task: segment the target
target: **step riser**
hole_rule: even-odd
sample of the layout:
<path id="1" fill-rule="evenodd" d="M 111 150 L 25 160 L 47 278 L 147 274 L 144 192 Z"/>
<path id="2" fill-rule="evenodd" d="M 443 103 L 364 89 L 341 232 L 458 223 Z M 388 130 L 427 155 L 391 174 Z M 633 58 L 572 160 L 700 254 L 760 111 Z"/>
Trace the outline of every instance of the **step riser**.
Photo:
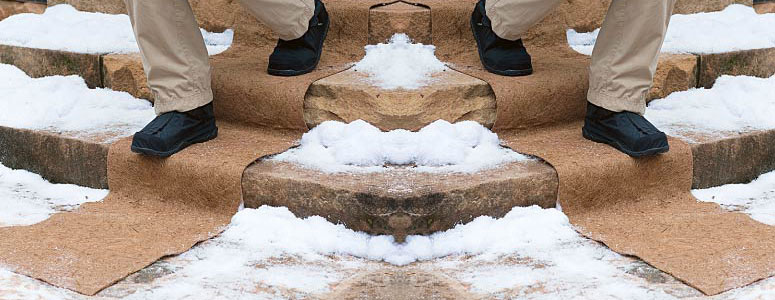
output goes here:
<path id="1" fill-rule="evenodd" d="M 48 180 L 57 183 L 66 183 L 95 188 L 107 189 L 107 165 L 108 145 L 79 140 L 39 131 L 11 128 L 0 126 L 0 162 L 7 167 L 15 169 L 24 169 L 39 174 Z"/>
<path id="2" fill-rule="evenodd" d="M 711 142 L 692 145 L 694 165 L 694 176 L 693 187 L 701 189 L 732 183 L 747 183 L 764 173 L 775 170 L 775 130 L 761 132 L 743 135 Z"/>
<path id="3" fill-rule="evenodd" d="M 722 75 L 746 75 L 766 78 L 775 74 L 775 48 L 747 50 L 716 54 L 706 54 L 700 55 L 700 81 L 698 87 L 703 87 L 708 88 L 712 87 L 718 77 Z"/>
<path id="4" fill-rule="evenodd" d="M 11 1 L 0 0 L 0 21 L 12 15 L 23 13 L 35 13 L 39 14 L 43 12 L 46 8 L 46 4 L 34 3 L 26 3 Z"/>
<path id="5" fill-rule="evenodd" d="M 15 65 L 24 71 L 30 76 L 35 78 L 40 77 L 58 75 L 78 75 L 84 78 L 85 82 L 90 88 L 103 87 L 101 75 L 101 59 L 99 55 L 91 54 L 84 54 L 52 50 L 0 45 L 0 63 Z"/>

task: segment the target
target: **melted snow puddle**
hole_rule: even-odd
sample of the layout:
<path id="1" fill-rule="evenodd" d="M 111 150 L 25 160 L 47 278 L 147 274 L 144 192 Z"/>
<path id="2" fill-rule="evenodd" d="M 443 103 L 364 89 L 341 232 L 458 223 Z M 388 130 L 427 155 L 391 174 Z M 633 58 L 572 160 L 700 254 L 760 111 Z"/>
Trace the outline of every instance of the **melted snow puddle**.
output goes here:
<path id="1" fill-rule="evenodd" d="M 354 66 L 354 70 L 368 75 L 368 81 L 373 85 L 387 90 L 400 89 L 412 90 L 425 86 L 433 82 L 432 75 L 449 69 L 435 55 L 435 46 L 413 43 L 407 34 L 400 33 L 392 36 L 388 43 L 380 43 L 376 45 L 369 45 L 365 47 L 366 53 L 365 57 Z"/>
<path id="2" fill-rule="evenodd" d="M 725 75 L 718 78 L 713 87 L 709 89 L 699 88 L 670 94 L 666 98 L 653 101 L 648 106 L 645 117 L 660 129 L 670 135 L 677 136 L 691 142 L 696 138 L 697 133 L 708 136 L 717 137 L 751 131 L 775 129 L 775 97 L 771 96 L 775 88 L 775 76 L 768 78 L 760 78 L 748 76 L 729 76 Z"/>
<path id="3" fill-rule="evenodd" d="M 528 160 L 528 157 L 501 146 L 498 135 L 476 122 L 465 121 L 454 124 L 441 120 L 432 123 L 418 131 L 396 130 L 384 132 L 361 119 L 348 124 L 335 121 L 324 122 L 303 135 L 300 146 L 274 156 L 271 160 L 293 163 L 328 173 L 348 172 L 355 173 L 384 172 L 397 168 L 392 166 L 405 166 L 414 171 L 436 173 L 473 173 L 481 170 L 494 168 L 507 163 Z"/>
<path id="4" fill-rule="evenodd" d="M 775 47 L 775 19 L 775 14 L 757 14 L 752 7 L 739 4 L 732 4 L 722 11 L 684 15 L 673 15 L 662 50 L 663 53 L 683 53 L 706 54 Z M 587 55 L 591 55 L 600 29 L 586 33 L 579 33 L 571 29 L 567 31 L 568 44 L 577 52 Z"/>
<path id="5" fill-rule="evenodd" d="M 63 4 L 50 7 L 42 14 L 27 13 L 14 15 L 0 21 L 0 44 L 25 47 L 66 51 L 80 53 L 98 54 L 119 53 L 135 53 L 139 51 L 129 18 L 126 14 L 116 15 L 78 11 L 70 5 Z M 229 29 L 222 33 L 212 33 L 200 28 L 209 54 L 213 55 L 221 53 L 229 48 L 233 40 L 233 31 Z"/>
<path id="6" fill-rule="evenodd" d="M 109 142 L 123 136 L 128 136 L 141 129 L 156 116 L 150 102 L 135 98 L 127 93 L 113 91 L 109 89 L 90 89 L 80 76 L 54 76 L 38 78 L 32 78 L 13 65 L 0 64 L 0 122 L 0 126 L 49 131 L 60 133 L 65 133 L 69 136 L 89 138 L 95 136 L 101 140 Z"/>

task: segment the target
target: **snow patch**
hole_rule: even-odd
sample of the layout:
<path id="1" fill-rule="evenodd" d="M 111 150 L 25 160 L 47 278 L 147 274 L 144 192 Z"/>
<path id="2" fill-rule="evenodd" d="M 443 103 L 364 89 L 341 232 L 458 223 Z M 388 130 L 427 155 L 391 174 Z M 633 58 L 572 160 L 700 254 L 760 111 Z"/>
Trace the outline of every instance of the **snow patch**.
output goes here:
<path id="1" fill-rule="evenodd" d="M 82 78 L 77 76 L 54 76 L 39 78 L 31 78 L 15 66 L 0 63 L 0 122 L 0 126 L 30 129 L 47 130 L 58 132 L 71 132 L 76 135 L 105 134 L 125 136 L 130 135 L 142 128 L 156 116 L 150 102 L 135 98 L 126 92 L 118 92 L 107 89 L 89 89 Z"/>
<path id="2" fill-rule="evenodd" d="M 719 12 L 702 13 L 683 15 L 674 15 L 671 20 L 662 50 L 663 53 L 692 53 L 699 54 L 720 53 L 741 50 L 769 48 L 775 47 L 775 14 L 757 14 L 752 7 L 739 4 L 734 4 Z M 583 54 L 591 55 L 600 29 L 587 33 L 579 33 L 570 28 L 567 32 L 568 42 L 573 49 Z"/>
<path id="3" fill-rule="evenodd" d="M 303 135 L 300 146 L 274 156 L 271 160 L 294 163 L 329 173 L 348 172 L 358 173 L 386 171 L 392 169 L 389 165 L 414 166 L 410 169 L 422 172 L 454 172 L 471 173 L 508 163 L 528 159 L 527 157 L 502 146 L 497 135 L 478 123 L 471 121 L 465 121 L 454 124 L 441 120 L 435 122 L 416 132 L 404 130 L 394 130 L 386 133 L 361 119 L 348 124 L 335 121 L 326 121 Z"/>
<path id="4" fill-rule="evenodd" d="M 374 85 L 384 89 L 416 89 L 427 85 L 432 82 L 432 74 L 447 71 L 447 66 L 435 57 L 435 46 L 413 43 L 407 34 L 395 34 L 387 44 L 380 43 L 376 45 L 369 45 L 365 47 L 366 51 L 365 57 L 354 66 L 355 70 L 369 75 L 369 81 Z"/>
<path id="5" fill-rule="evenodd" d="M 740 211 L 750 215 L 753 219 L 765 224 L 771 225 L 775 225 L 775 171 L 761 175 L 758 179 L 746 184 L 731 184 L 705 189 L 693 190 L 692 194 L 701 201 L 716 203 L 727 209 L 735 211 Z"/>
<path id="6" fill-rule="evenodd" d="M 718 77 L 714 86 L 709 89 L 702 88 L 673 93 L 666 98 L 653 101 L 648 106 L 645 117 L 668 134 L 691 139 L 691 133 L 703 133 L 711 135 L 723 134 L 725 132 L 736 132 L 756 130 L 775 129 L 775 98 L 772 93 L 775 89 L 775 76 L 768 78 L 760 78 L 748 76 L 725 76 Z"/>
<path id="7" fill-rule="evenodd" d="M 53 184 L 45 180 L 39 175 L 23 170 L 14 170 L 0 164 L 0 227 L 5 226 L 31 225 L 43 221 L 56 212 L 73 210 L 84 203 L 100 201 L 107 195 L 108 191 L 88 188 L 67 184 Z"/>
<path id="8" fill-rule="evenodd" d="M 25 47 L 67 51 L 71 52 L 95 54 L 118 53 L 134 53 L 139 51 L 129 17 L 123 14 L 116 15 L 78 11 L 70 5 L 63 4 L 50 7 L 42 14 L 27 13 L 14 15 L 0 21 L 0 44 Z M 209 54 L 214 55 L 222 52 L 229 48 L 233 39 L 233 31 L 229 29 L 222 33 L 211 33 L 201 29 Z"/>

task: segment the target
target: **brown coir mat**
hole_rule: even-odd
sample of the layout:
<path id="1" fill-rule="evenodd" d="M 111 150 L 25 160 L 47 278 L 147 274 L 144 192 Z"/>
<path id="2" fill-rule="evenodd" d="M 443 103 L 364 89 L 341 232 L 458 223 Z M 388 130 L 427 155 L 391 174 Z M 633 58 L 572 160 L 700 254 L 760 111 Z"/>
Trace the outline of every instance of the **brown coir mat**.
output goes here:
<path id="1" fill-rule="evenodd" d="M 586 104 L 587 68 L 589 58 L 569 50 L 564 30 L 572 25 L 562 17 L 575 10 L 583 11 L 586 1 L 565 2 L 537 28 L 526 34 L 528 47 L 533 47 L 535 74 L 527 77 L 510 78 L 491 74 L 482 69 L 470 31 L 470 14 L 474 1 L 422 0 L 423 4 L 431 7 L 433 22 L 433 38 L 439 56 L 459 71 L 484 80 L 491 85 L 496 95 L 498 112 L 495 129 L 507 145 L 515 150 L 542 158 L 555 167 L 559 176 L 559 199 L 564 212 L 583 235 L 606 244 L 613 250 L 622 254 L 636 256 L 706 294 L 713 295 L 775 275 L 775 228 L 755 221 L 744 214 L 725 211 L 715 204 L 698 202 L 690 193 L 693 173 L 691 148 L 679 139 L 671 139 L 671 150 L 667 155 L 635 160 L 608 146 L 587 141 L 581 135 L 581 122 Z"/>
<path id="2" fill-rule="evenodd" d="M 378 1 L 350 0 L 328 2 L 332 23 L 320 68 L 311 74 L 291 78 L 266 75 L 267 59 L 276 43 L 276 37 L 245 13 L 240 18 L 249 25 L 241 29 L 233 47 L 221 55 L 212 59 L 214 72 L 215 106 L 219 129 L 219 138 L 203 144 L 195 145 L 168 159 L 152 159 L 129 152 L 130 138 L 111 145 L 108 161 L 108 178 L 111 192 L 102 202 L 86 204 L 74 212 L 60 213 L 39 224 L 23 227 L 0 228 L 0 266 L 86 295 L 92 295 L 165 256 L 182 253 L 197 243 L 219 234 L 237 211 L 241 198 L 241 178 L 245 167 L 260 157 L 285 151 L 295 143 L 306 129 L 301 112 L 304 95 L 311 82 L 350 67 L 346 64 L 363 55 L 368 36 L 359 30 L 348 30 L 349 26 L 368 28 L 368 9 Z M 232 89 L 223 89 L 221 82 L 230 81 Z M 224 74 L 236 74 L 236 78 L 223 78 Z"/>

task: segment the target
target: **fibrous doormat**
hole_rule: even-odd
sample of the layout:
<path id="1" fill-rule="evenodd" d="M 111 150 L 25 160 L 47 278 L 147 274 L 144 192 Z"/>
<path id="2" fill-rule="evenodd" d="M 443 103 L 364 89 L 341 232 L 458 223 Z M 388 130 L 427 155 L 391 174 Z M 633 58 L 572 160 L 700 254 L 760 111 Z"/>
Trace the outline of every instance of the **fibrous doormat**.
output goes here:
<path id="1" fill-rule="evenodd" d="M 229 51 L 213 59 L 216 112 L 221 119 L 251 126 L 220 123 L 221 135 L 217 140 L 193 147 L 168 160 L 147 159 L 129 153 L 127 139 L 111 147 L 109 165 L 110 195 L 101 203 L 86 205 L 74 212 L 56 215 L 39 225 L 0 229 L 0 261 L 18 272 L 87 294 L 93 294 L 161 257 L 185 251 L 194 244 L 218 233 L 236 211 L 240 195 L 240 179 L 244 167 L 258 157 L 284 151 L 306 130 L 302 114 L 304 93 L 311 82 L 347 68 L 346 64 L 361 59 L 367 42 L 369 8 L 381 1 L 329 0 L 327 4 L 333 22 L 319 71 L 292 79 L 265 75 L 266 59 L 275 42 L 270 31 L 242 15 L 245 26 L 236 28 L 236 43 Z M 672 151 L 667 155 L 636 161 L 606 146 L 586 141 L 581 136 L 579 118 L 584 115 L 588 58 L 569 50 L 562 31 L 538 31 L 527 44 L 543 47 L 534 50 L 536 75 L 513 79 L 489 74 L 481 68 L 470 31 L 469 17 L 476 0 L 421 0 L 422 4 L 431 8 L 433 39 L 439 57 L 461 72 L 486 80 L 497 94 L 498 116 L 495 127 L 507 144 L 518 151 L 542 157 L 555 166 L 560 177 L 560 199 L 565 212 L 584 235 L 607 244 L 613 250 L 641 258 L 708 294 L 716 294 L 775 274 L 775 230 L 738 213 L 723 212 L 716 204 L 698 203 L 689 193 L 692 177 L 691 152 L 686 144 L 671 139 Z M 268 128 L 291 128 L 291 133 Z M 566 3 L 560 10 L 578 8 Z"/>

